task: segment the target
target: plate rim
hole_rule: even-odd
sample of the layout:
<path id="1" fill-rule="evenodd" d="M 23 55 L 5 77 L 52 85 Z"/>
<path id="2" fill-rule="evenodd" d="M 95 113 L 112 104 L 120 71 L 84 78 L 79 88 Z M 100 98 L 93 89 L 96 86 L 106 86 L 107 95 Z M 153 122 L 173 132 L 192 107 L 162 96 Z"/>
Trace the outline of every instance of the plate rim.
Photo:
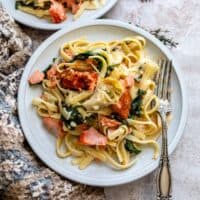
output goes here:
<path id="1" fill-rule="evenodd" d="M 65 24 L 45 24 L 42 26 L 36 24 L 38 23 L 33 23 L 30 21 L 29 23 L 25 21 L 25 22 L 18 17 L 15 10 L 10 10 L 9 7 L 9 1 L 11 0 L 1 0 L 2 5 L 5 10 L 6 8 L 6 10 L 9 14 L 11 16 L 17 21 L 22 24 L 27 26 L 30 27 L 41 30 L 50 30 L 48 31 L 58 30 L 64 28 L 66 26 L 70 26 L 77 22 L 78 21 L 70 21 L 69 23 Z M 107 7 L 105 3 L 104 7 L 105 6 L 100 12 L 96 14 L 91 16 L 91 20 L 94 20 L 99 18 L 103 16 L 104 15 L 116 5 L 119 0 L 112 0 L 112 1 Z M 85 20 L 80 18 L 79 22 L 83 22 Z"/>
<path id="2" fill-rule="evenodd" d="M 27 68 L 28 69 L 32 67 L 39 54 L 44 51 L 46 47 L 52 43 L 57 39 L 63 35 L 69 32 L 80 28 L 97 25 L 104 25 L 113 26 L 130 30 L 144 36 L 162 51 L 168 59 L 173 60 L 173 64 L 174 64 L 173 68 L 176 73 L 178 80 L 180 84 L 181 97 L 182 101 L 182 108 L 180 121 L 175 137 L 169 145 L 169 155 L 173 152 L 179 141 L 183 133 L 186 123 L 187 119 L 188 107 L 188 102 L 187 93 L 184 81 L 184 76 L 179 65 L 167 47 L 165 46 L 157 39 L 152 35 L 146 31 L 142 29 L 131 24 L 131 25 L 127 23 L 116 20 L 111 20 L 105 19 L 103 20 L 92 20 L 85 22 L 77 22 L 72 25 L 74 26 L 67 27 L 55 33 L 45 40 L 35 51 L 29 60 L 25 67 L 25 69 L 21 78 L 19 87 L 18 92 L 18 110 L 20 123 L 22 127 L 25 137 L 34 152 L 41 160 L 43 162 L 49 167 L 56 172 L 66 178 L 77 182 L 89 185 L 104 187 L 120 185 L 134 181 L 147 175 L 153 171 L 157 168 L 159 162 L 158 160 L 150 164 L 146 169 L 134 176 L 134 175 L 130 177 L 126 176 L 126 178 L 118 179 L 117 178 L 117 182 L 111 181 L 104 181 L 96 180 L 92 177 L 86 179 L 86 177 L 79 174 L 80 175 L 73 177 L 74 173 L 68 174 L 64 173 L 64 170 L 57 171 L 57 164 L 50 161 L 48 162 L 49 158 L 44 155 L 41 155 L 40 153 L 31 141 L 29 133 L 29 127 L 24 122 L 23 111 L 22 107 L 23 97 L 23 88 L 26 83 L 25 78 L 28 72 Z"/>

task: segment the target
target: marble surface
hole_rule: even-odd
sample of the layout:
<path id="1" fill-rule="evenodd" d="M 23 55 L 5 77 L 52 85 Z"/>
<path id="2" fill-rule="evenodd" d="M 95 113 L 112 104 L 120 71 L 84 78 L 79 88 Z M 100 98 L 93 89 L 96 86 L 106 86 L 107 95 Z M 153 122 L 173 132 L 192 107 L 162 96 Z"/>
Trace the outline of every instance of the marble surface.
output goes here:
<path id="1" fill-rule="evenodd" d="M 115 7 L 104 17 L 108 18 L 117 19 L 139 25 L 145 28 L 151 29 L 162 28 L 170 31 L 170 37 L 173 37 L 179 43 L 178 47 L 172 50 L 175 57 L 180 64 L 185 76 L 186 85 L 188 90 L 189 106 L 188 120 L 186 126 L 183 136 L 175 151 L 170 155 L 173 178 L 173 199 L 178 200 L 199 200 L 200 198 L 200 137 L 198 133 L 200 113 L 200 77 L 199 79 L 200 69 L 199 65 L 200 61 L 200 50 L 198 49 L 200 45 L 200 0 L 167 0 L 163 1 L 159 0 L 151 0 L 148 2 L 143 3 L 138 0 L 119 0 Z M 151 200 L 155 199 L 156 190 L 155 185 L 155 172 L 154 172 L 139 180 L 125 185 L 115 187 L 105 188 L 105 192 L 107 200 Z M 34 49 L 46 38 L 54 32 L 52 32 L 35 30 L 22 26 L 25 32 L 33 38 Z"/>
<path id="2" fill-rule="evenodd" d="M 200 140 L 199 131 L 200 105 L 200 78 L 199 80 L 200 69 L 199 65 L 200 59 L 200 51 L 198 48 L 200 44 L 200 0 L 167 0 L 163 1 L 159 0 L 153 0 L 147 3 L 140 3 L 139 1 L 131 0 L 121 0 L 111 12 L 107 14 L 107 17 L 135 23 L 147 28 L 151 28 L 152 29 L 161 27 L 161 28 L 169 30 L 172 37 L 176 39 L 179 43 L 178 47 L 172 50 L 175 57 L 180 64 L 185 76 L 186 85 L 188 90 L 189 106 L 188 120 L 185 129 L 184 134 L 175 150 L 170 157 L 173 177 L 173 199 L 178 200 L 196 200 L 200 199 L 200 146 L 199 144 Z M 155 199 L 155 171 L 149 175 L 139 180 L 129 184 L 105 189 L 106 196 L 108 200 L 151 200 Z"/>

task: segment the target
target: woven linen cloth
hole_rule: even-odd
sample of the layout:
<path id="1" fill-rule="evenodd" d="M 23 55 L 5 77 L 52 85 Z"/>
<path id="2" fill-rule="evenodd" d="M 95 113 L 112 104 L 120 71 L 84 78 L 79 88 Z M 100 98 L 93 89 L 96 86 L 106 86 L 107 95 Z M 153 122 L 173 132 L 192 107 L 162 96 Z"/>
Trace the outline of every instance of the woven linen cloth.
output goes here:
<path id="1" fill-rule="evenodd" d="M 17 114 L 17 93 L 18 87 L 25 63 L 31 54 L 32 44 L 31 39 L 24 33 L 23 33 L 19 27 L 7 13 L 0 7 L 0 198 L 1 200 L 20 199 L 20 200 L 37 199 L 43 200 L 44 199 L 63 200 L 61 199 L 69 200 L 105 200 L 103 188 L 99 188 L 91 187 L 69 181 L 61 177 L 47 167 L 37 158 L 29 147 L 24 137 L 23 132 L 20 126 Z"/>

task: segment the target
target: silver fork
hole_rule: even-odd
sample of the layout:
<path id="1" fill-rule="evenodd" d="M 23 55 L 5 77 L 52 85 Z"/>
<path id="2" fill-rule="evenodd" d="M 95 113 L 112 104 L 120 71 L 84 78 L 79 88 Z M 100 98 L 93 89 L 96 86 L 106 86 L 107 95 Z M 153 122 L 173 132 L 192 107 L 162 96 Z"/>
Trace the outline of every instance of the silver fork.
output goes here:
<path id="1" fill-rule="evenodd" d="M 171 78 L 172 62 L 168 60 L 160 60 L 159 62 L 160 70 L 156 77 L 156 83 L 157 87 L 155 92 L 157 96 L 158 96 L 160 100 L 160 104 L 158 110 L 158 112 L 160 116 L 162 124 L 162 146 L 158 172 L 157 177 L 157 200 L 169 200 L 171 197 L 171 174 L 168 155 L 168 145 L 167 132 L 167 128 L 166 115 L 172 111 L 170 103 L 171 95 Z"/>

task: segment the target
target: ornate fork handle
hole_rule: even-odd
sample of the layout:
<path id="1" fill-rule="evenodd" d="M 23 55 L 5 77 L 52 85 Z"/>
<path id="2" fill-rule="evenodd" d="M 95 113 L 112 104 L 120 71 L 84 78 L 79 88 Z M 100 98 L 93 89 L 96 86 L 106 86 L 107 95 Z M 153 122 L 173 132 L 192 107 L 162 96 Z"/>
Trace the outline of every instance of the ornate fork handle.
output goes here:
<path id="1" fill-rule="evenodd" d="M 162 126 L 162 147 L 160 160 L 158 173 L 157 176 L 157 200 L 170 200 L 171 198 L 171 175 L 169 161 L 168 156 L 168 152 L 167 133 L 167 126 L 166 117 L 166 113 L 161 109 L 159 113 L 161 118 Z"/>

